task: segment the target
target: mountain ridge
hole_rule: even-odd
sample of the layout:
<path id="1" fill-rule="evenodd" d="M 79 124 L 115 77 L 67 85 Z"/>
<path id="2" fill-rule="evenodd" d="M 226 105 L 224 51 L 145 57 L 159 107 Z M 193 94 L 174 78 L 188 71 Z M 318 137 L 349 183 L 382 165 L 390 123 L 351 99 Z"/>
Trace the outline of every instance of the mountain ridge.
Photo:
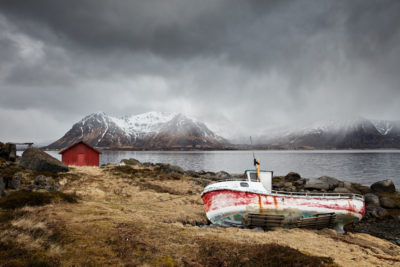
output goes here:
<path id="1" fill-rule="evenodd" d="M 93 146 L 104 149 L 133 150 L 224 150 L 263 149 L 395 149 L 400 149 L 400 121 L 378 120 L 370 120 L 362 117 L 348 118 L 341 120 L 330 120 L 318 122 L 305 126 L 266 131 L 262 134 L 253 137 L 254 145 L 242 144 L 234 144 L 210 130 L 204 123 L 179 113 L 152 112 L 135 115 L 119 117 L 113 117 L 101 112 L 94 113 L 86 116 L 78 122 L 60 139 L 44 148 L 49 149 L 58 149 L 66 147 L 78 141 L 83 140 Z"/>
<path id="2" fill-rule="evenodd" d="M 321 123 L 314 123 L 313 125 L 290 130 L 272 132 L 272 134 L 265 134 L 258 137 L 256 143 L 259 145 L 274 149 L 372 149 L 395 148 L 400 148 L 400 121 L 376 120 L 371 120 L 360 117 L 343 120 L 334 120 Z"/>
<path id="3" fill-rule="evenodd" d="M 73 125 L 71 129 L 61 138 L 46 147 L 48 149 L 59 149 L 70 145 L 78 141 L 82 140 L 93 146 L 108 149 L 168 149 L 222 149 L 230 143 L 227 140 L 217 135 L 208 128 L 204 123 L 187 117 L 179 113 L 165 113 L 153 111 L 137 115 L 129 116 L 118 118 L 110 116 L 102 112 L 93 113 L 85 117 Z"/>

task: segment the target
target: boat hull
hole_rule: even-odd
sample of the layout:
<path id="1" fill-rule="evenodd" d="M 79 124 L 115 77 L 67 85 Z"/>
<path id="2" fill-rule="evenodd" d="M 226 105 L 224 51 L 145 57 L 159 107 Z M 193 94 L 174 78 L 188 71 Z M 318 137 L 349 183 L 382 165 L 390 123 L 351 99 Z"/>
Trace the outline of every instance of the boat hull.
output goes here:
<path id="1" fill-rule="evenodd" d="M 295 225 L 298 219 L 303 218 L 312 217 L 316 214 L 327 213 L 335 213 L 337 225 L 340 229 L 346 224 L 361 220 L 365 211 L 364 201 L 361 199 L 343 196 L 320 196 L 288 194 L 270 193 L 262 193 L 248 192 L 241 190 L 222 189 L 205 192 L 202 197 L 207 217 L 212 223 L 221 224 L 228 222 L 238 224 L 242 224 L 244 216 L 249 213 L 257 213 L 279 215 L 284 215 L 283 225 L 291 226 Z"/>

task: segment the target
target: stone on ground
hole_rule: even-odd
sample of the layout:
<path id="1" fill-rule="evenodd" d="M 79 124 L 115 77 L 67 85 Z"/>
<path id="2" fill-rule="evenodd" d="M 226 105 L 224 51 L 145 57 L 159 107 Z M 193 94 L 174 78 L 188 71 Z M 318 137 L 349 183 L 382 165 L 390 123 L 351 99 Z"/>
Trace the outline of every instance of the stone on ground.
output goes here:
<path id="1" fill-rule="evenodd" d="M 310 179 L 306 181 L 306 183 L 304 187 L 307 189 L 330 190 L 332 190 L 335 189 L 339 184 L 340 182 L 341 181 L 335 178 L 326 176 L 321 176 L 323 177 L 315 178 L 310 178 Z"/>
<path id="2" fill-rule="evenodd" d="M 391 199 L 387 197 L 380 197 L 380 204 L 383 208 L 394 209 L 398 208 L 399 207 L 396 202 Z"/>
<path id="3" fill-rule="evenodd" d="M 370 205 L 374 206 L 378 206 L 379 208 L 380 204 L 380 201 L 378 196 L 372 193 L 368 193 L 364 195 L 365 200 L 365 204 L 368 206 Z"/>
<path id="4" fill-rule="evenodd" d="M 295 172 L 289 172 L 285 177 L 285 181 L 292 182 L 296 181 L 301 179 L 301 178 L 300 174 L 299 174 Z"/>
<path id="5" fill-rule="evenodd" d="M 376 182 L 370 186 L 373 191 L 380 192 L 388 192 L 392 193 L 396 192 L 395 186 L 392 180 L 391 179 L 387 179 L 385 180 Z"/>
<path id="6" fill-rule="evenodd" d="M 21 167 L 37 171 L 46 172 L 46 171 L 55 173 L 60 172 L 65 172 L 69 170 L 69 169 L 65 164 L 51 156 L 45 152 L 37 148 L 27 148 L 22 155 L 19 165 Z"/>

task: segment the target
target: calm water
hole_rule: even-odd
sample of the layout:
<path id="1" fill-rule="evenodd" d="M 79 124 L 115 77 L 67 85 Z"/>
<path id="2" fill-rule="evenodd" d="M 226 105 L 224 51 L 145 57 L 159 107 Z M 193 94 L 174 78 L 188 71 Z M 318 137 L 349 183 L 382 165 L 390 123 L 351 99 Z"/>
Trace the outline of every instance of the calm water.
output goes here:
<path id="1" fill-rule="evenodd" d="M 299 172 L 302 177 L 317 177 L 325 175 L 335 177 L 342 180 L 357 182 L 367 185 L 379 180 L 390 179 L 394 181 L 396 188 L 400 188 L 400 151 L 369 151 L 364 150 L 360 151 L 256 151 L 255 155 L 261 159 L 261 169 L 273 170 L 275 175 L 284 175 L 291 171 Z M 224 170 L 231 173 L 241 173 L 247 168 L 252 168 L 252 152 L 248 151 L 206 151 L 184 152 L 124 151 L 104 151 L 101 157 L 101 164 L 110 163 L 119 163 L 121 159 L 128 158 L 135 158 L 143 162 L 157 162 L 168 163 L 180 166 L 184 169 L 214 171 Z M 60 155 L 53 151 L 47 152 L 60 160 Z"/>

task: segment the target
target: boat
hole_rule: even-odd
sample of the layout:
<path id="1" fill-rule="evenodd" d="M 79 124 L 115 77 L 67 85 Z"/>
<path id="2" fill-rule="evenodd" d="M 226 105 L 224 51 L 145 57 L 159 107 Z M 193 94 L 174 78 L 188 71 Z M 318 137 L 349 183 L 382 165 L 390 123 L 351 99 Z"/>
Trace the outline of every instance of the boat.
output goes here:
<path id="1" fill-rule="evenodd" d="M 214 224 L 242 226 L 260 226 L 266 228 L 270 228 L 267 226 L 298 227 L 319 228 L 330 227 L 334 228 L 339 232 L 344 232 L 343 226 L 361 220 L 365 212 L 364 196 L 350 193 L 325 193 L 303 192 L 290 192 L 276 191 L 272 190 L 273 171 L 260 170 L 258 162 L 255 160 L 257 169 L 253 169 L 245 170 L 245 179 L 239 179 L 227 180 L 208 185 L 203 191 L 201 195 L 208 220 Z"/>

